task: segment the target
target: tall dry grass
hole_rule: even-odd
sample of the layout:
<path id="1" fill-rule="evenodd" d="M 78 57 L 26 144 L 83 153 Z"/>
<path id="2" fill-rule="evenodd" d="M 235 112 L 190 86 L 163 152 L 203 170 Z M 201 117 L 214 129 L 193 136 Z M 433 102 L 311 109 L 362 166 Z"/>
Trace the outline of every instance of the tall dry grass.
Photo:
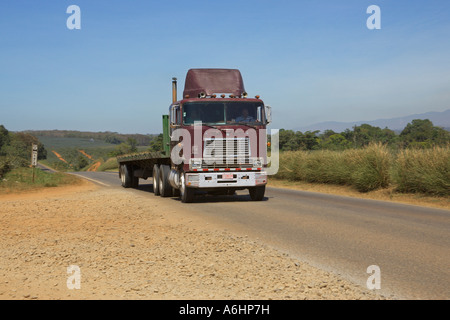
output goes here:
<path id="1" fill-rule="evenodd" d="M 436 195 L 450 195 L 450 147 L 436 147 L 425 150 L 403 150 L 396 154 L 392 152 L 384 145 L 377 143 L 362 149 L 353 149 L 342 151 L 328 151 L 330 150 L 284 152 L 280 153 L 280 168 L 275 178 L 299 181 L 338 184 L 351 186 L 362 192 L 366 192 L 393 185 L 399 192 L 417 192 Z"/>
<path id="2" fill-rule="evenodd" d="M 444 147 L 434 147 L 430 149 L 407 149 L 402 151 L 398 154 L 394 169 L 394 178 L 398 190 L 402 192 L 417 192 L 438 195 L 450 195 L 450 146 Z"/>

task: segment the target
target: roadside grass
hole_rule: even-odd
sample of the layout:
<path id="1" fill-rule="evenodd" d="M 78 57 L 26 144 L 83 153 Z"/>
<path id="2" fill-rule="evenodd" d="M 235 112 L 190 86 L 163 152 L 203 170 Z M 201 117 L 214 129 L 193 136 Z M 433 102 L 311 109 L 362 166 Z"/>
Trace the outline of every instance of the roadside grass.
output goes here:
<path id="1" fill-rule="evenodd" d="M 353 149 L 342 151 L 329 151 L 331 150 L 282 152 L 280 154 L 280 168 L 275 178 L 293 181 L 302 181 L 314 183 L 326 183 L 352 186 L 359 191 L 366 192 L 389 186 L 390 177 L 389 173 L 391 160 L 391 156 L 385 146 L 378 144 L 373 144 L 366 148 L 362 149 Z"/>
<path id="2" fill-rule="evenodd" d="M 68 174 L 58 172 L 54 173 L 50 173 L 43 171 L 38 168 L 35 168 L 35 178 L 34 183 L 32 182 L 33 172 L 32 168 L 27 167 L 25 168 L 17 168 L 7 173 L 0 182 L 0 193 L 11 193 L 34 190 L 38 189 L 56 187 L 63 185 L 77 184 L 79 182 L 79 178 Z"/>
<path id="3" fill-rule="evenodd" d="M 118 167 L 117 158 L 115 157 L 111 158 L 108 159 L 108 160 L 101 164 L 97 171 L 118 171 Z"/>
<path id="4" fill-rule="evenodd" d="M 425 195 L 439 196 L 446 197 L 450 196 L 450 147 L 437 147 L 425 150 L 409 149 L 394 153 L 382 144 L 372 144 L 362 149 L 352 149 L 341 151 L 331 151 L 327 150 L 311 151 L 280 152 L 280 170 L 273 178 L 287 181 L 339 185 L 347 186 L 361 193 L 384 189 L 388 189 L 400 193 L 419 193 Z"/>
<path id="5" fill-rule="evenodd" d="M 398 191 L 439 195 L 444 196 L 450 194 L 450 156 L 449 147 L 435 147 L 431 149 L 419 150 L 403 150 L 398 154 L 394 172 L 394 177 Z"/>

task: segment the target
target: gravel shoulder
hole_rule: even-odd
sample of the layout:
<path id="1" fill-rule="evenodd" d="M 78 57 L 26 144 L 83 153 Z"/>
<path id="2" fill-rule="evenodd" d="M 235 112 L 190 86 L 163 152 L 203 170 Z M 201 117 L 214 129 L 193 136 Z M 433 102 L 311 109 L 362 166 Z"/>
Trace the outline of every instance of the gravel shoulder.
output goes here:
<path id="1" fill-rule="evenodd" d="M 189 215 L 189 209 L 185 212 L 175 212 L 169 201 L 150 195 L 143 196 L 130 191 L 114 188 L 103 188 L 87 182 L 73 187 L 51 188 L 47 190 L 30 194 L 0 196 L 0 229 L 2 235 L 0 265 L 0 300 L 29 299 L 203 299 L 227 300 L 232 299 L 289 299 L 293 300 L 314 299 L 387 299 L 374 292 L 353 284 L 334 274 L 318 269 L 263 244 L 204 223 Z M 72 265 L 79 266 L 81 289 L 69 289 L 67 283 L 71 276 L 66 269 Z"/>

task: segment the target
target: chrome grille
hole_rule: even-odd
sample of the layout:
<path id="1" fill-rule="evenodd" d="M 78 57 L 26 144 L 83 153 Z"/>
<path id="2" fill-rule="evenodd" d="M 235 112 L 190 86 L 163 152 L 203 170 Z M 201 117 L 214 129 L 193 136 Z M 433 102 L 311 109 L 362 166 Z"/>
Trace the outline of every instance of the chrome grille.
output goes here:
<path id="1" fill-rule="evenodd" d="M 242 138 L 233 138 L 226 138 L 204 139 L 203 159 L 202 166 L 204 168 L 233 168 L 242 167 L 244 168 L 252 166 L 250 162 L 250 146 L 248 137 Z"/>

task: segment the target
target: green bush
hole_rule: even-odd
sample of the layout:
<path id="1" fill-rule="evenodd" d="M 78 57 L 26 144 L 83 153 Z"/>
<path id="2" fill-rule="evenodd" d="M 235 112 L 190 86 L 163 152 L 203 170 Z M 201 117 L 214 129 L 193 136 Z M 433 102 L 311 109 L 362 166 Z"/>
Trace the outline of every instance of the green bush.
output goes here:
<path id="1" fill-rule="evenodd" d="M 10 169 L 10 165 L 8 160 L 7 157 L 0 157 L 0 178 L 4 178 L 3 177 Z"/>

